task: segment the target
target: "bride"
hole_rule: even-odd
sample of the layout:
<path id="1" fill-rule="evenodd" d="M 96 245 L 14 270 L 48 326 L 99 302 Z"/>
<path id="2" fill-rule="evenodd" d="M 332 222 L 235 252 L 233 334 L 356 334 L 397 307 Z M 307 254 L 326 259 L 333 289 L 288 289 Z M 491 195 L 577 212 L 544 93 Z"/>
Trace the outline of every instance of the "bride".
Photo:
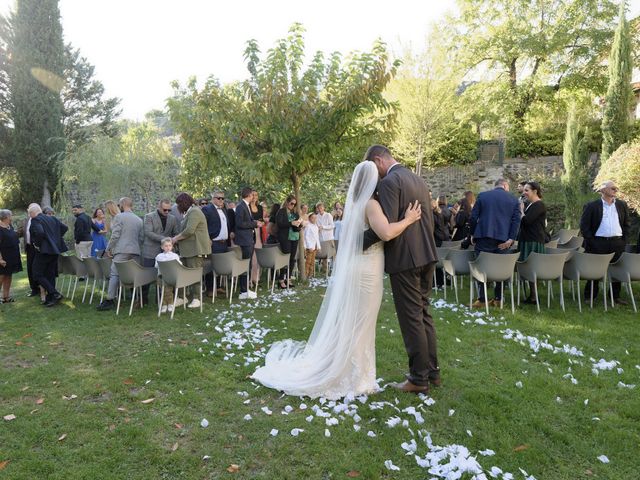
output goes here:
<path id="1" fill-rule="evenodd" d="M 382 241 L 363 252 L 363 238 L 365 230 L 369 227 L 385 242 L 399 235 L 410 225 L 420 219 L 421 208 L 418 202 L 408 207 L 403 220 L 389 224 L 380 205 L 373 197 L 378 180 L 378 170 L 372 161 L 364 161 L 356 166 L 352 176 L 345 207 L 339 248 L 333 274 L 308 342 L 289 340 L 275 342 L 267 353 L 264 366 L 257 369 L 251 377 L 265 386 L 283 391 L 290 395 L 338 399 L 350 394 L 356 395 L 378 391 L 376 380 L 375 337 L 376 322 L 383 292 L 384 254 Z"/>

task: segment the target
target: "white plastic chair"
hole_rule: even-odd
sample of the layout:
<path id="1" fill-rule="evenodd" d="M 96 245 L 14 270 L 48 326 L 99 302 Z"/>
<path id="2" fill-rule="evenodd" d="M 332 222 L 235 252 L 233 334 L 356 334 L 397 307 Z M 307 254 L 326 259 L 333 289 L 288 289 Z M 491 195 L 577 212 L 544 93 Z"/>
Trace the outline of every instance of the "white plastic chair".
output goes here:
<path id="1" fill-rule="evenodd" d="M 627 287 L 629 295 L 631 299 L 634 310 L 637 314 L 635 299 L 633 294 L 631 282 L 640 280 L 640 254 L 624 252 L 616 262 L 610 264 L 608 268 L 608 274 L 612 307 L 614 304 L 612 282 L 617 281 L 624 283 Z"/>
<path id="2" fill-rule="evenodd" d="M 489 314 L 487 287 L 487 282 L 503 282 L 508 281 L 510 286 L 512 313 L 515 313 L 515 308 L 513 286 L 514 267 L 520 253 L 504 254 L 499 254 L 484 252 L 480 252 L 476 260 L 469 262 L 470 276 L 470 309 L 473 302 L 473 280 L 475 279 L 483 283 L 486 313 Z M 504 298 L 504 282 L 502 285 L 500 308 L 503 308 Z"/>
<path id="3" fill-rule="evenodd" d="M 604 285 L 603 291 L 604 305 L 605 312 L 607 309 L 607 275 L 609 264 L 615 253 L 605 254 L 596 254 L 575 252 L 566 262 L 564 266 L 563 275 L 566 279 L 577 282 L 577 293 L 579 310 L 581 313 L 581 301 L 580 280 L 595 281 L 602 280 Z M 590 302 L 590 307 L 593 308 L 593 286 L 592 284 Z"/>

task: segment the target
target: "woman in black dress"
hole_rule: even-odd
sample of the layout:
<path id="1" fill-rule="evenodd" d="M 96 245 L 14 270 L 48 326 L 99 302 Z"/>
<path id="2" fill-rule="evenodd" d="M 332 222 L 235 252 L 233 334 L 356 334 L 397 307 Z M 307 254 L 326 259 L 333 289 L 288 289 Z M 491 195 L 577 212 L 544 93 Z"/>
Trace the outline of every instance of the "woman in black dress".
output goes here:
<path id="1" fill-rule="evenodd" d="M 546 208 L 542 200 L 542 191 L 539 182 L 530 181 L 525 184 L 523 194 L 525 201 L 520 203 L 521 214 L 522 216 L 520 226 L 518 242 L 518 248 L 520 252 L 519 261 L 525 261 L 531 252 L 545 253 L 546 219 Z M 536 286 L 534 282 L 529 282 L 530 288 L 530 293 L 528 298 L 524 300 L 524 304 L 536 304 L 535 298 L 536 294 Z"/>
<path id="2" fill-rule="evenodd" d="M 292 273 L 295 265 L 295 261 L 298 243 L 300 238 L 300 227 L 302 223 L 298 213 L 295 208 L 297 203 L 295 196 L 289 195 L 279 210 L 276 215 L 276 222 L 278 230 L 277 236 L 281 251 L 290 255 L 289 264 L 289 272 Z M 287 284 L 285 280 L 286 272 L 282 268 L 279 278 L 279 285 L 281 289 L 287 288 Z"/>
<path id="3" fill-rule="evenodd" d="M 2 286 L 2 296 L 0 303 L 7 303 L 15 301 L 10 295 L 10 291 L 13 274 L 22 271 L 22 267 L 18 235 L 11 224 L 12 214 L 11 210 L 0 210 L 0 283 Z"/>
<path id="4" fill-rule="evenodd" d="M 454 230 L 453 241 L 464 240 L 470 235 L 470 226 L 471 212 L 475 203 L 475 196 L 472 191 L 467 191 L 454 210 L 455 216 L 452 215 L 453 226 Z"/>

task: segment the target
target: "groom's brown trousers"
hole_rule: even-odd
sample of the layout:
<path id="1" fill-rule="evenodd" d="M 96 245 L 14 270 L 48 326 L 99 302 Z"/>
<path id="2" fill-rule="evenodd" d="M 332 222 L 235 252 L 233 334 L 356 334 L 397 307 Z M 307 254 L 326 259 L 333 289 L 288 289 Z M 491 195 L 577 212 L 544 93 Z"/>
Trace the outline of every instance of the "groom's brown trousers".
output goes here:
<path id="1" fill-rule="evenodd" d="M 425 266 L 392 274 L 390 278 L 395 306 L 406 350 L 409 357 L 409 372 L 408 380 L 416 385 L 425 386 L 432 380 L 439 378 L 436 333 L 432 316 L 429 311 L 430 298 L 435 262 Z"/>

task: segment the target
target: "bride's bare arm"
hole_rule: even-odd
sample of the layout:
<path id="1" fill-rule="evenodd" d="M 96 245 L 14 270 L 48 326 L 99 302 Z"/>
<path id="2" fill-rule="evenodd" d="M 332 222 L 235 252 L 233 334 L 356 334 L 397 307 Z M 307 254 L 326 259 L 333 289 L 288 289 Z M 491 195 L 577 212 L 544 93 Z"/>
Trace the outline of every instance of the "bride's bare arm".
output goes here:
<path id="1" fill-rule="evenodd" d="M 400 235 L 407 227 L 415 222 L 420 220 L 421 216 L 421 207 L 418 201 L 409 205 L 405 213 L 405 217 L 401 220 L 397 222 L 389 223 L 381 208 L 380 204 L 373 199 L 368 201 L 366 208 L 366 214 L 370 226 L 382 241 L 388 241 Z"/>

